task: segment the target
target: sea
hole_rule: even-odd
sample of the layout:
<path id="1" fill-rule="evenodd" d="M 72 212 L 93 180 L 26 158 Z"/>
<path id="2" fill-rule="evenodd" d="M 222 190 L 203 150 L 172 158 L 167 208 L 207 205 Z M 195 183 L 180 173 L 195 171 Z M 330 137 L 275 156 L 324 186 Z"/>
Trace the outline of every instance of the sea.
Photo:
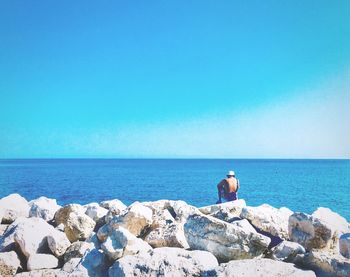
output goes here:
<path id="1" fill-rule="evenodd" d="M 267 203 L 275 207 L 287 207 L 294 211 L 311 213 L 318 207 L 327 207 L 343 216 L 350 222 L 350 160 L 304 160 L 250 159 L 13 159 L 9 160 L 0 160 L 0 198 L 13 193 L 18 193 L 29 200 L 44 196 L 56 199 L 59 204 L 77 203 L 84 204 L 112 199 L 119 199 L 128 205 L 135 201 L 150 201 L 164 199 L 183 200 L 190 204 L 198 207 L 214 204 L 217 200 L 217 183 L 225 177 L 227 171 L 234 170 L 241 185 L 238 196 L 246 201 L 247 205 L 256 206 Z"/>

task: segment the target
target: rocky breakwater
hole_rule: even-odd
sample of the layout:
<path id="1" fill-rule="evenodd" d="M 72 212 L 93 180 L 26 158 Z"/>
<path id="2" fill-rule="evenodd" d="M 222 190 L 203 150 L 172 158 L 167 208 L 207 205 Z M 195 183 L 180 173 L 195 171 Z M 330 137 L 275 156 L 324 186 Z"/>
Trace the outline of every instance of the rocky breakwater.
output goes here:
<path id="1" fill-rule="evenodd" d="M 283 208 L 278 209 L 265 204 L 258 207 L 247 206 L 244 200 L 198 208 L 181 201 L 163 200 L 151 202 L 135 202 L 128 207 L 118 200 L 110 200 L 85 205 L 71 204 L 62 207 L 53 199 L 42 197 L 29 202 L 18 194 L 13 194 L 0 199 L 0 276 L 108 276 L 112 277 L 117 276 L 316 276 L 316 274 L 327 274 L 331 276 L 350 276 L 349 243 L 350 225 L 344 218 L 328 209 L 320 208 L 310 215 Z"/>

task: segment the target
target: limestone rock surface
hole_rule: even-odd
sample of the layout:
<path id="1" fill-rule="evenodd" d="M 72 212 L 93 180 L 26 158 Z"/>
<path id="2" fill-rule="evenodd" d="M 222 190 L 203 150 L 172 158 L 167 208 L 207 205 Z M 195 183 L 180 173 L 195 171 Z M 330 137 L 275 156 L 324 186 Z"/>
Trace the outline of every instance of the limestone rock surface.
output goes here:
<path id="1" fill-rule="evenodd" d="M 74 212 L 78 214 L 85 214 L 86 209 L 81 205 L 79 204 L 68 204 L 61 208 L 56 212 L 54 217 L 56 225 L 57 226 L 61 224 L 67 225 L 65 224 L 67 223 L 70 213 Z"/>
<path id="2" fill-rule="evenodd" d="M 200 212 L 201 212 L 207 215 L 210 214 L 215 213 L 221 210 L 225 210 L 230 212 L 231 213 L 235 216 L 240 216 L 241 212 L 244 207 L 246 207 L 246 203 L 244 199 L 239 199 L 237 200 L 219 204 L 211 205 L 199 208 Z"/>
<path id="3" fill-rule="evenodd" d="M 48 254 L 31 254 L 28 259 L 27 264 L 27 268 L 29 271 L 41 269 L 48 269 L 57 268 L 58 266 L 58 260 L 55 256 Z"/>
<path id="4" fill-rule="evenodd" d="M 74 242 L 78 240 L 84 240 L 90 236 L 94 230 L 96 224 L 95 221 L 88 216 L 84 214 L 79 214 L 75 212 L 71 212 L 69 215 L 65 224 L 64 231 L 67 236 L 68 239 L 72 242 Z"/>
<path id="5" fill-rule="evenodd" d="M 248 260 L 239 260 L 231 261 L 225 264 L 222 264 L 213 271 L 211 272 L 209 276 L 226 277 L 241 277 L 245 276 L 250 277 L 250 276 L 271 277 L 316 277 L 315 273 L 310 270 L 304 270 L 297 268 L 292 264 L 268 259 L 250 259 Z"/>
<path id="6" fill-rule="evenodd" d="M 272 255 L 272 259 L 280 261 L 289 262 L 293 262 L 293 261 L 297 255 L 306 253 L 304 247 L 297 243 L 289 241 L 282 241 L 282 242 L 273 248 L 271 249 Z"/>
<path id="7" fill-rule="evenodd" d="M 118 228 L 114 230 L 104 243 L 101 244 L 101 248 L 103 251 L 110 259 L 115 260 L 125 255 L 134 255 L 140 252 L 147 252 L 153 248 L 146 242 L 138 238 L 126 229 L 122 227 L 118 227 Z"/>
<path id="8" fill-rule="evenodd" d="M 56 257 L 60 257 L 65 253 L 67 249 L 71 244 L 64 232 L 57 231 L 47 237 L 47 239 L 48 245 L 51 251 Z"/>
<path id="9" fill-rule="evenodd" d="M 96 249 L 92 249 L 91 251 L 86 252 L 82 258 L 79 262 L 74 268 L 73 271 L 68 274 L 68 276 L 75 277 L 101 277 L 108 276 L 108 268 L 109 262 L 105 255 L 100 251 Z"/>
<path id="10" fill-rule="evenodd" d="M 151 209 L 145 206 L 138 202 L 134 202 L 133 204 L 128 207 L 129 208 L 119 215 L 114 217 L 111 221 L 100 228 L 97 233 L 98 238 L 103 242 L 111 232 L 119 227 L 122 227 L 128 230 L 136 236 L 140 236 L 146 229 L 152 225 L 152 216 L 153 214 Z"/>
<path id="11" fill-rule="evenodd" d="M 85 214 L 87 215 L 97 223 L 98 222 L 108 213 L 108 210 L 102 207 L 97 203 L 91 203 L 87 205 L 85 205 L 86 210 Z"/>
<path id="12" fill-rule="evenodd" d="M 123 211 L 127 209 L 127 206 L 119 200 L 117 199 L 113 199 L 115 200 L 102 201 L 100 204 L 100 206 L 110 211 L 113 211 L 115 215 L 119 214 Z"/>
<path id="13" fill-rule="evenodd" d="M 145 237 L 144 240 L 148 243 L 154 248 L 163 247 L 174 247 L 185 248 L 185 249 L 189 248 L 184 232 L 183 224 L 174 222 L 173 223 L 162 225 L 149 232 Z"/>
<path id="14" fill-rule="evenodd" d="M 267 204 L 262 205 L 257 207 L 250 207 L 248 206 L 243 208 L 240 217 L 248 220 L 252 225 L 258 229 L 270 234 L 273 236 L 278 237 L 282 239 L 289 240 L 289 235 L 288 230 L 289 218 L 293 213 L 292 211 L 284 207 L 279 209 L 273 207 Z"/>
<path id="15" fill-rule="evenodd" d="M 269 238 L 258 233 L 251 227 L 246 226 L 246 223 L 240 226 L 240 223 L 230 224 L 212 217 L 198 214 L 198 215 L 189 216 L 184 226 L 185 235 L 188 243 L 191 249 L 203 250 L 208 251 L 215 255 L 220 262 L 223 262 L 235 259 L 248 259 L 260 256 L 267 248 L 271 240 Z"/>
<path id="16" fill-rule="evenodd" d="M 55 230 L 53 226 L 49 225 L 46 221 L 41 218 L 18 218 L 14 223 L 10 225 L 3 238 L 5 242 L 9 243 L 14 242 L 20 247 L 22 253 L 28 258 L 31 254 L 42 253 L 48 253 L 47 236 L 54 234 L 59 231 Z"/>
<path id="17" fill-rule="evenodd" d="M 10 252 L 0 253 L 0 276 L 14 276 L 19 268 L 20 268 L 20 261 L 17 255 L 14 251 L 12 251 Z"/>
<path id="18" fill-rule="evenodd" d="M 70 259 L 75 258 L 82 258 L 86 252 L 87 252 L 93 249 L 95 244 L 81 241 L 77 241 L 77 242 L 72 243 L 67 249 L 64 255 L 64 262 L 67 263 Z"/>
<path id="19" fill-rule="evenodd" d="M 217 260 L 211 253 L 204 251 L 189 251 L 179 248 L 171 248 L 166 247 L 162 248 L 157 248 L 149 252 L 143 252 L 133 256 L 129 255 L 117 260 L 109 270 L 109 277 L 136 276 L 145 277 L 148 276 L 199 276 L 203 273 L 214 269 L 218 264 Z"/>
<path id="20" fill-rule="evenodd" d="M 30 207 L 28 201 L 24 198 L 18 194 L 14 193 L 0 199 L 0 213 L 2 217 L 2 223 L 10 224 L 20 217 L 28 217 L 29 215 L 29 211 Z"/>
<path id="21" fill-rule="evenodd" d="M 328 209 L 320 208 L 311 215 L 298 212 L 290 216 L 289 221 L 289 235 L 291 240 L 299 243 L 304 246 L 307 250 L 318 249 L 322 249 L 324 248 L 334 252 L 339 252 L 337 251 L 339 244 L 339 237 L 349 231 L 349 225 L 344 218 Z"/>
<path id="22" fill-rule="evenodd" d="M 29 202 L 30 207 L 29 216 L 32 217 L 39 217 L 45 220 L 46 221 L 51 221 L 54 217 L 55 213 L 62 207 L 56 203 L 58 202 L 54 199 L 51 199 L 43 196 L 37 199 L 36 199 Z"/>
<path id="23" fill-rule="evenodd" d="M 297 265 L 314 270 L 319 276 L 335 276 L 346 277 L 350 276 L 350 260 L 346 258 L 339 254 L 333 254 L 326 250 L 322 249 L 314 249 L 303 255 L 298 255 L 294 261 Z"/>

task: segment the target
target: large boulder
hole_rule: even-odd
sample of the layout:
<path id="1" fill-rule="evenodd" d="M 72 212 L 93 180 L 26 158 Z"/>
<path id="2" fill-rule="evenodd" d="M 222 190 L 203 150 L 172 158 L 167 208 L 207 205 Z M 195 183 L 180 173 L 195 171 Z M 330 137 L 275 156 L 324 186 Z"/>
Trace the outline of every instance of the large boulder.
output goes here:
<path id="1" fill-rule="evenodd" d="M 27 263 L 27 268 L 29 271 L 43 269 L 48 269 L 57 268 L 58 266 L 58 260 L 55 256 L 48 254 L 33 254 L 29 256 Z"/>
<path id="2" fill-rule="evenodd" d="M 339 242 L 339 237 L 344 233 L 349 232 L 349 224 L 345 219 L 328 209 L 324 208 L 320 208 L 311 215 L 303 213 L 295 213 L 289 217 L 289 235 L 291 240 L 299 243 L 304 246 L 308 250 L 325 248 L 337 253 Z"/>
<path id="3" fill-rule="evenodd" d="M 180 223 L 184 223 L 188 217 L 188 216 L 201 213 L 196 207 L 189 205 L 185 202 L 180 200 L 175 201 L 173 200 L 157 200 L 159 201 L 148 202 L 144 202 L 142 203 L 143 205 L 152 209 L 153 213 L 158 212 L 162 210 L 168 210 L 172 216 L 176 221 Z"/>
<path id="4" fill-rule="evenodd" d="M 314 272 L 310 270 L 303 270 L 296 268 L 293 264 L 276 261 L 268 259 L 251 259 L 247 260 L 239 260 L 231 261 L 225 264 L 222 264 L 213 271 L 209 273 L 209 276 L 225 277 L 229 276 L 232 277 L 251 276 L 282 277 L 280 276 L 291 277 L 314 277 L 316 276 Z"/>
<path id="5" fill-rule="evenodd" d="M 78 240 L 84 240 L 90 236 L 94 230 L 96 224 L 95 221 L 88 216 L 84 214 L 80 214 L 75 212 L 71 212 L 68 217 L 66 222 L 64 223 L 65 227 L 64 226 L 64 231 L 68 238 L 71 242 L 74 242 Z"/>
<path id="6" fill-rule="evenodd" d="M 293 262 L 293 261 L 297 255 L 306 253 L 304 247 L 299 244 L 295 242 L 287 241 L 282 241 L 282 242 L 273 248 L 271 249 L 271 253 L 272 259 L 280 261 L 289 262 Z"/>
<path id="7" fill-rule="evenodd" d="M 74 212 L 78 214 L 85 214 L 86 208 L 79 204 L 70 204 L 61 208 L 56 212 L 54 217 L 56 226 L 63 224 L 65 225 L 68 220 L 70 213 Z"/>
<path id="8" fill-rule="evenodd" d="M 61 208 L 61 207 L 62 206 L 58 205 L 55 199 L 53 199 L 47 198 L 43 196 L 39 198 L 29 202 L 30 207 L 29 216 L 32 217 L 39 217 L 45 220 L 46 221 L 50 221 L 54 218 L 55 212 Z"/>
<path id="9" fill-rule="evenodd" d="M 172 223 L 160 226 L 151 231 L 145 236 L 144 240 L 148 243 L 154 248 L 163 247 L 174 247 L 185 248 L 185 249 L 189 248 L 184 232 L 183 224 L 174 222 Z"/>
<path id="10" fill-rule="evenodd" d="M 224 262 L 235 259 L 248 259 L 260 256 L 267 248 L 271 240 L 267 237 L 258 233 L 249 224 L 247 227 L 247 223 L 237 222 L 230 224 L 212 217 L 201 214 L 196 214 L 188 217 L 187 221 L 184 226 L 185 234 L 188 243 L 191 249 L 201 250 L 205 250 L 213 253 L 220 262 Z"/>
<path id="11" fill-rule="evenodd" d="M 209 215 L 218 219 L 222 220 L 226 222 L 231 223 L 237 220 L 240 220 L 240 214 L 242 210 L 242 208 L 239 209 L 239 211 L 235 211 L 232 213 L 230 209 L 228 207 L 224 207 L 210 214 Z"/>
<path id="12" fill-rule="evenodd" d="M 0 276 L 14 276 L 19 268 L 20 268 L 20 261 L 17 255 L 14 251 L 12 251 L 10 252 L 0 253 Z"/>
<path id="13" fill-rule="evenodd" d="M 238 200 L 226 202 L 226 203 L 217 204 L 203 207 L 199 208 L 200 212 L 207 215 L 218 212 L 218 211 L 223 210 L 228 211 L 234 215 L 234 216 L 239 217 L 243 208 L 246 207 L 246 203 L 244 199 L 238 199 Z"/>
<path id="14" fill-rule="evenodd" d="M 113 266 L 109 270 L 109 277 L 138 276 L 142 277 L 151 276 L 199 276 L 203 273 L 213 270 L 218 264 L 217 260 L 211 253 L 204 251 L 189 251 L 178 248 L 169 248 L 166 247 L 162 248 L 157 248 L 149 252 L 143 252 L 132 256 L 130 255 L 123 257 L 115 262 Z"/>
<path id="15" fill-rule="evenodd" d="M 183 224 L 177 222 L 170 212 L 166 209 L 162 210 L 154 210 L 153 215 L 153 222 L 149 232 L 148 232 L 144 238 L 144 240 L 148 243 L 153 247 L 172 247 L 189 248 L 189 247 L 184 234 Z"/>
<path id="16" fill-rule="evenodd" d="M 70 260 L 65 263 L 64 264 L 61 270 L 64 272 L 69 273 L 73 272 L 74 270 L 78 265 L 81 261 L 81 258 L 71 258 Z"/>
<path id="17" fill-rule="evenodd" d="M 6 223 L 6 224 L 14 222 L 17 218 L 22 217 L 28 217 L 29 215 L 29 211 L 30 207 L 28 201 L 24 198 L 18 194 L 14 193 L 16 194 L 11 194 L 1 199 L 0 200 L 0 213 L 2 216 L 2 223 Z"/>
<path id="18" fill-rule="evenodd" d="M 72 243 L 67 249 L 64 255 L 64 262 L 67 263 L 70 259 L 77 258 L 82 258 L 86 252 L 90 251 L 90 250 L 94 249 L 94 244 L 92 243 L 85 242 L 81 241 L 77 241 L 77 242 Z"/>
<path id="19" fill-rule="evenodd" d="M 326 250 L 322 249 L 323 250 L 315 249 L 310 251 L 303 255 L 298 255 L 293 262 L 299 266 L 310 269 L 314 270 L 317 274 L 317 276 L 337 276 L 346 277 L 350 276 L 350 260 L 344 257 L 339 254 L 333 254 Z"/>
<path id="20" fill-rule="evenodd" d="M 250 207 L 248 206 L 243 208 L 240 217 L 246 219 L 257 229 L 279 238 L 287 240 L 289 239 L 288 228 L 288 222 L 289 218 L 293 213 L 292 211 L 284 207 L 278 209 L 266 204 L 256 207 Z"/>
<path id="21" fill-rule="evenodd" d="M 47 236 L 52 235 L 59 231 L 55 230 L 53 226 L 49 225 L 46 221 L 40 218 L 19 218 L 9 226 L 4 234 L 0 240 L 0 251 L 8 251 L 15 248 L 16 244 L 20 248 L 21 252 L 28 258 L 31 254 L 42 253 L 48 253 L 49 251 L 47 244 Z"/>
<path id="22" fill-rule="evenodd" d="M 122 227 L 118 227 L 118 228 L 114 230 L 104 243 L 101 244 L 101 248 L 103 251 L 110 259 L 115 260 L 125 255 L 134 255 L 140 252 L 146 252 L 152 249 L 152 248 L 148 243 L 137 237 L 131 233 L 126 229 Z"/>
<path id="23" fill-rule="evenodd" d="M 98 238 L 103 242 L 112 231 L 120 226 L 128 230 L 136 236 L 142 235 L 146 230 L 146 229 L 152 225 L 152 216 L 153 214 L 151 209 L 145 206 L 138 202 L 136 202 L 131 205 L 124 212 L 119 215 L 114 217 L 111 221 L 100 228 L 97 233 Z"/>
<path id="24" fill-rule="evenodd" d="M 312 213 L 312 216 L 324 222 L 328 225 L 332 227 L 332 229 L 333 233 L 337 233 L 338 235 L 350 232 L 350 225 L 345 218 L 334 212 L 330 209 L 329 208 L 319 207 L 317 210 Z"/>
<path id="25" fill-rule="evenodd" d="M 346 233 L 341 236 L 339 242 L 339 248 L 340 254 L 347 258 L 350 258 L 350 233 Z"/>
<path id="26" fill-rule="evenodd" d="M 26 218 L 22 218 L 20 217 L 11 224 L 7 226 L 6 230 L 4 232 L 0 237 L 0 252 L 7 252 L 15 250 L 18 246 L 15 243 L 14 237 L 15 231 L 18 226 L 19 225 L 23 225 L 26 220 Z"/>
<path id="27" fill-rule="evenodd" d="M 91 251 L 87 251 L 79 262 L 68 275 L 72 277 L 74 276 L 81 277 L 95 277 L 108 276 L 108 271 L 109 261 L 105 255 L 105 254 L 100 251 L 96 249 L 92 249 Z M 66 265 L 65 270 L 67 270 L 67 266 Z M 67 275 L 63 275 L 63 276 L 67 276 Z"/>
<path id="28" fill-rule="evenodd" d="M 65 253 L 67 249 L 71 244 L 64 232 L 57 231 L 47 237 L 47 239 L 48 245 L 51 251 L 56 257 L 60 257 Z"/>
<path id="29" fill-rule="evenodd" d="M 101 221 L 108 212 L 108 210 L 102 207 L 97 203 L 91 203 L 84 206 L 86 209 L 86 210 L 85 214 L 87 215 L 96 222 L 96 223 Z"/>
<path id="30" fill-rule="evenodd" d="M 120 201 L 121 200 L 115 199 L 114 200 L 102 201 L 100 204 L 100 206 L 108 210 L 113 212 L 116 215 L 120 214 L 123 211 L 127 209 L 127 206 Z"/>

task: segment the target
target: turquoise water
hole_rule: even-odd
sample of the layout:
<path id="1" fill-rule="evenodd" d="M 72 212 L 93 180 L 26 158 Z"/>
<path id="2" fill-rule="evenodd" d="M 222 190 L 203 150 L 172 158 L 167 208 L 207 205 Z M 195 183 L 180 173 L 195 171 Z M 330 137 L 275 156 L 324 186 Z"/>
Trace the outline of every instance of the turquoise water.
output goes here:
<path id="1" fill-rule="evenodd" d="M 142 201 L 164 199 L 180 199 L 196 206 L 202 206 L 215 203 L 217 199 L 216 185 L 225 175 L 227 170 L 234 170 L 241 183 L 239 197 L 245 199 L 248 205 L 259 205 L 263 203 L 268 203 L 276 207 L 286 206 L 295 211 L 302 211 L 310 213 L 320 206 L 329 207 L 350 220 L 350 160 L 237 160 L 187 159 L 183 160 L 159 159 L 68 159 L 36 160 L 0 160 L 0 197 L 16 192 L 30 200 L 43 195 L 57 199 L 60 204 L 97 202 L 108 199 L 117 198 L 128 204 L 137 200 Z"/>

